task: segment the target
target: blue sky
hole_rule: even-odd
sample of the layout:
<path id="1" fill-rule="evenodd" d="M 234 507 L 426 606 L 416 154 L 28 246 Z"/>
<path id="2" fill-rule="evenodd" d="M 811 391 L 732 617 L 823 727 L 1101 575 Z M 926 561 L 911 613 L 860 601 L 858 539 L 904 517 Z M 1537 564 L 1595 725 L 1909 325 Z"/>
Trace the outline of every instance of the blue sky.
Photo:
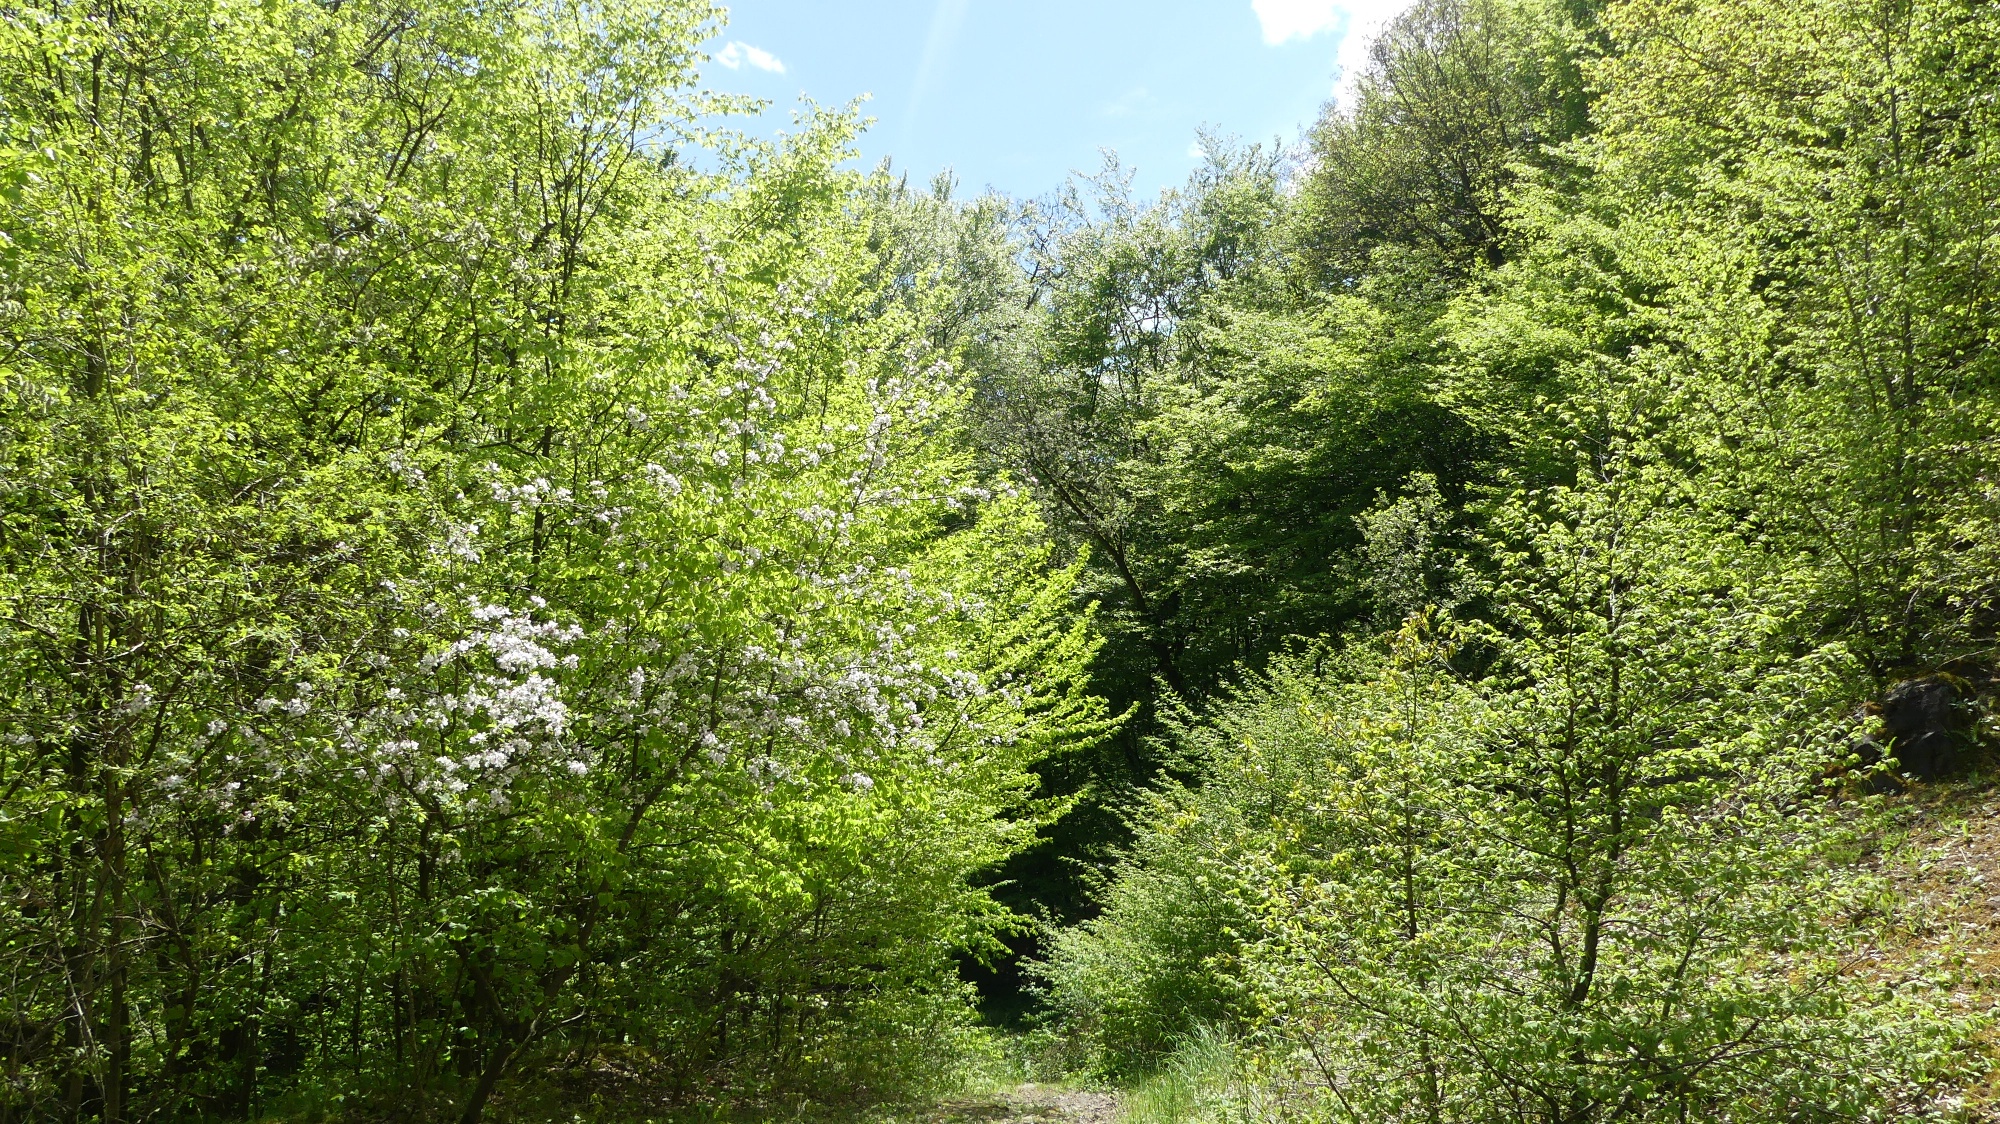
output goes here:
<path id="1" fill-rule="evenodd" d="M 1181 180 L 1197 163 L 1196 130 L 1204 125 L 1249 140 L 1295 140 L 1361 58 L 1368 33 L 1405 4 L 1400 0 L 734 0 L 726 29 L 708 44 L 704 79 L 711 88 L 754 95 L 773 103 L 760 119 L 738 125 L 765 136 L 790 127 L 791 111 L 802 95 L 832 105 L 869 93 L 865 114 L 878 119 L 860 144 L 868 163 L 886 155 L 920 181 L 949 166 L 969 190 L 991 186 L 1021 197 L 1045 194 L 1071 170 L 1095 170 L 1101 148 L 1116 149 L 1143 194 Z"/>

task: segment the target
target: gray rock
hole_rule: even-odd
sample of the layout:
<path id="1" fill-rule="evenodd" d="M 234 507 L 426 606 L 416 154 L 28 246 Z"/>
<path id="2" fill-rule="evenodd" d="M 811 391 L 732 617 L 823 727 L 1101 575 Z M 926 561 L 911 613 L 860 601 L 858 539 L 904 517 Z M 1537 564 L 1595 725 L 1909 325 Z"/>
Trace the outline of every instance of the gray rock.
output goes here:
<path id="1" fill-rule="evenodd" d="M 1963 747 L 1970 725 L 1959 703 L 1960 693 L 1951 681 L 1939 675 L 1899 683 L 1882 697 L 1879 713 L 1883 728 L 1882 739 L 1897 758 L 1898 772 L 1925 781 L 1939 780 L 1955 774 L 1962 764 Z"/>

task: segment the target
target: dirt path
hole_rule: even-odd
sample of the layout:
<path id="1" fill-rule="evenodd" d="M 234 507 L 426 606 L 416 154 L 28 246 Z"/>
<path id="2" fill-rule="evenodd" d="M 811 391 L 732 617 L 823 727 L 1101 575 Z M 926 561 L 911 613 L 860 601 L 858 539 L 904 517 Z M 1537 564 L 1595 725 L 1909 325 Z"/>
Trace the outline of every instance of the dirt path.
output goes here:
<path id="1" fill-rule="evenodd" d="M 1076 1091 L 1031 1083 L 1017 1086 L 1002 1093 L 947 1102 L 925 1119 L 925 1124 L 1113 1124 L 1117 1114 L 1117 1100 L 1113 1094 Z"/>

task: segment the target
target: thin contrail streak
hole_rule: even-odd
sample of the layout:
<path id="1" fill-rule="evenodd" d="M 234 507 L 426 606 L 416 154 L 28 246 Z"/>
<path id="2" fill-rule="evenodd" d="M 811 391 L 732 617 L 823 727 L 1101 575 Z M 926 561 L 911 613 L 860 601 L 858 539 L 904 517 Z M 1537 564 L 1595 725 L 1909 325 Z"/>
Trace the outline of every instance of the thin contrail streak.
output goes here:
<path id="1" fill-rule="evenodd" d="M 899 148 L 906 154 L 911 150 L 914 131 L 925 102 L 933 92 L 941 76 L 969 9 L 969 0 L 938 0 L 924 49 L 914 81 L 900 132 Z"/>

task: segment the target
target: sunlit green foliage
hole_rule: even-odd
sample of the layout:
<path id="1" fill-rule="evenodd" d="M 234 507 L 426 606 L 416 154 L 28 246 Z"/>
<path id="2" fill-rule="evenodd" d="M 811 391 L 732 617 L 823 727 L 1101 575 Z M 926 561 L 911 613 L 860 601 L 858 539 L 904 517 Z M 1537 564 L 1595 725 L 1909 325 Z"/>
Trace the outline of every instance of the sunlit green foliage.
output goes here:
<path id="1" fill-rule="evenodd" d="M 1927 734 L 1970 753 L 2000 690 L 1997 379 L 2000 17 L 1974 0 L 1417 0 L 1376 43 L 1368 71 L 1293 153 L 1207 135 L 1198 173 L 1149 204 L 1116 163 L 1030 203 L 848 170 L 853 115 L 809 106 L 780 146 L 715 131 L 733 104 L 692 84 L 719 11 L 702 4 L 55 1 L 0 10 L 0 1105 L 0 1119 L 488 1118 L 852 1111 L 935 1089 L 973 1041 L 969 966 L 1038 944 L 1039 1032 L 1144 1085 L 1133 1111 L 1161 1118 L 1547 1122 L 1945 1118 L 1976 1059 L 1976 1024 L 1872 943 L 1895 904 L 1854 859 L 1900 763 L 1882 700 L 1914 679 L 1945 701 Z"/>
<path id="2" fill-rule="evenodd" d="M 1025 498 L 978 474 L 955 425 L 965 387 L 907 302 L 886 299 L 861 177 L 838 171 L 851 123 L 820 114 L 784 149 L 699 154 L 692 121 L 722 106 L 688 89 L 706 6 L 179 4 L 17 7 L 0 22 L 4 154 L 4 694 L 0 892 L 7 1065 L 0 1114 L 111 1120 L 260 1114 L 290 1102 L 475 1120 L 524 1072 L 661 1107 L 716 1096 L 855 1101 L 900 1094 L 938 1075 L 968 1014 L 953 960 L 1017 924 L 968 878 L 1020 847 L 1042 815 L 1028 765 L 1106 728 L 1080 677 L 1095 645 Z"/>
<path id="3" fill-rule="evenodd" d="M 1985 7 L 1953 3 L 1760 5 L 1729 0 L 1551 6 L 1451 0 L 1416 5 L 1383 36 L 1354 105 L 1332 112 L 1314 135 L 1315 164 L 1279 209 L 1269 268 L 1288 279 L 1259 321 L 1343 362 L 1280 394 L 1323 495 L 1380 496 L 1331 547 L 1323 571 L 1351 573 L 1351 604 L 1320 618 L 1329 638 L 1247 669 L 1240 690 L 1190 689 L 1161 781 L 1094 919 L 1058 937 L 1043 972 L 1052 1007 L 1114 1073 L 1165 1065 L 1200 1026 L 1232 1026 L 1261 1052 L 1268 1113 L 1358 1121 L 1871 1119 L 1948 1115 L 1968 1030 L 1932 982 L 1864 973 L 1881 886 L 1851 863 L 1879 731 L 1866 704 L 1903 681 L 1931 676 L 1965 713 L 1993 704 L 1993 217 L 1999 197 L 1991 84 L 2000 30 Z M 1276 335 L 1241 319 L 1185 376 L 1209 389 L 1172 432 L 1237 434 L 1229 347 Z M 1387 392 L 1432 422 L 1369 431 L 1402 447 L 1387 456 L 1352 444 Z M 1973 719 L 1944 716 L 1935 736 L 1975 750 Z M 1216 523 L 1167 520 L 1176 543 L 1197 543 Z M 1408 455 L 1440 432 L 1458 434 L 1443 460 Z"/>

